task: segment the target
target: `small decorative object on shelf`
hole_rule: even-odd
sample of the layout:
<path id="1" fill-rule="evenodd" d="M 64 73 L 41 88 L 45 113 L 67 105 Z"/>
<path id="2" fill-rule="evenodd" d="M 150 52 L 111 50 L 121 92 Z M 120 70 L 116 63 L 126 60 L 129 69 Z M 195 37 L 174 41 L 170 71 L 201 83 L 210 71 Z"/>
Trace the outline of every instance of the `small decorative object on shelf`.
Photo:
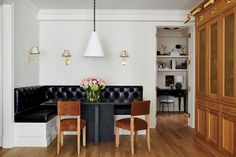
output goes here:
<path id="1" fill-rule="evenodd" d="M 85 93 L 86 98 L 90 101 L 93 102 L 97 101 L 100 97 L 100 90 L 103 90 L 105 87 L 105 81 L 99 78 L 93 77 L 89 77 L 87 78 L 82 80 L 80 84 L 81 87 L 85 90 L 86 90 Z"/>
<path id="2" fill-rule="evenodd" d="M 179 56 L 181 54 L 173 48 L 171 51 L 170 55 L 173 56 Z"/>
<path id="3" fill-rule="evenodd" d="M 182 75 L 177 75 L 179 76 L 176 76 L 175 80 L 176 84 L 177 85 L 175 85 L 177 90 L 181 90 L 183 81 L 184 81 L 184 79 Z"/>
<path id="4" fill-rule="evenodd" d="M 157 61 L 157 69 L 163 69 L 163 61 Z"/>
<path id="5" fill-rule="evenodd" d="M 166 52 L 167 46 L 163 45 L 161 45 L 161 50 L 160 51 L 161 55 L 166 55 Z"/>
<path id="6" fill-rule="evenodd" d="M 187 55 L 185 51 L 186 46 L 185 48 L 184 44 L 181 48 L 181 54 L 179 55 Z"/>
<path id="7" fill-rule="evenodd" d="M 171 60 L 171 69 L 176 69 L 176 60 Z"/>

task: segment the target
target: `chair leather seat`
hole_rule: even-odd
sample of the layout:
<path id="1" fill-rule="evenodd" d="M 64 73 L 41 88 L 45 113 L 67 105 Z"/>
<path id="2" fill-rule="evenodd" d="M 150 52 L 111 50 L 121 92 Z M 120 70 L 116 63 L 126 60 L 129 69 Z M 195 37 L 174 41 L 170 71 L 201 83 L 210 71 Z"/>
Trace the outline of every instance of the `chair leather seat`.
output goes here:
<path id="1" fill-rule="evenodd" d="M 161 102 L 159 103 L 174 103 L 174 100 L 172 99 L 164 99 L 159 101 Z"/>
<path id="2" fill-rule="evenodd" d="M 147 122 L 145 120 L 138 118 L 134 118 L 134 131 L 142 130 L 146 130 L 147 128 Z M 121 119 L 116 121 L 116 127 L 128 130 L 131 130 L 130 125 L 130 118 L 124 118 L 126 119 Z"/>
<path id="3" fill-rule="evenodd" d="M 65 119 L 61 120 L 60 128 L 62 128 L 59 130 L 64 131 L 77 131 L 77 119 Z M 80 128 L 83 129 L 86 125 L 86 121 L 82 119 L 80 121 Z"/>

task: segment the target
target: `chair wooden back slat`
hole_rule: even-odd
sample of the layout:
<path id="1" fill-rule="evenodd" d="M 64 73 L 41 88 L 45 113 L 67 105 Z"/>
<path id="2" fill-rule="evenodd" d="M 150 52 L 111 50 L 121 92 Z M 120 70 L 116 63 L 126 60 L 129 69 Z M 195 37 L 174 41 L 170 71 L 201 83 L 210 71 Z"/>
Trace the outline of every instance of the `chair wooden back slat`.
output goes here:
<path id="1" fill-rule="evenodd" d="M 58 101 L 57 103 L 57 107 L 58 111 L 57 111 L 59 116 L 79 116 L 80 114 L 80 101 Z"/>
<path id="2" fill-rule="evenodd" d="M 131 105 L 131 116 L 147 115 L 150 113 L 150 100 L 146 101 L 133 101 Z"/>

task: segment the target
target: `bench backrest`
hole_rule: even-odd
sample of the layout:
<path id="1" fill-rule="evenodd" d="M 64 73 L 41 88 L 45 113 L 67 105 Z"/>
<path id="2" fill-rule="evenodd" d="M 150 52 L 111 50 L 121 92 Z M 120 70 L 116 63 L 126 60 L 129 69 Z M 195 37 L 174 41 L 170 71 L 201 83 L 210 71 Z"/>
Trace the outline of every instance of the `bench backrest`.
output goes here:
<path id="1" fill-rule="evenodd" d="M 70 98 L 80 99 L 84 97 L 85 95 L 85 90 L 79 86 L 75 86 L 71 85 L 71 86 L 54 85 L 52 86 L 49 85 L 45 86 L 40 86 L 28 87 L 16 88 L 15 91 L 15 113 L 16 113 L 29 109 L 38 105 L 39 105 L 47 100 L 54 99 L 62 98 L 65 99 L 72 99 Z M 101 91 L 101 98 L 112 99 L 121 99 L 138 100 L 142 100 L 143 96 L 143 87 L 141 86 L 106 86 L 106 88 L 105 89 Z"/>
<path id="2" fill-rule="evenodd" d="M 29 87 L 15 88 L 14 91 L 14 101 L 15 107 L 14 109 L 15 113 L 21 112 L 36 106 L 39 105 L 46 100 L 45 98 L 45 94 L 41 87 L 39 86 L 31 86 L 33 87 Z"/>

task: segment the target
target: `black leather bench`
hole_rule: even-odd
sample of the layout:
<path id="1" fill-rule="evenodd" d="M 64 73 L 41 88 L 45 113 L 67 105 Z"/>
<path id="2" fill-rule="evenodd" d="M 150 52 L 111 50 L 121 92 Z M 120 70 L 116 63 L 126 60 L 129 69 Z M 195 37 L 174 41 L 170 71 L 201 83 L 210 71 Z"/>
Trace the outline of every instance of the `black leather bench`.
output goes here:
<path id="1" fill-rule="evenodd" d="M 30 122 L 31 123 L 38 122 L 42 123 L 43 122 L 47 122 L 51 119 L 55 117 L 57 113 L 57 109 L 56 106 L 43 105 L 46 101 L 54 99 L 74 99 L 79 100 L 84 98 L 85 92 L 80 86 L 69 86 L 55 85 L 53 86 L 37 86 L 29 87 L 15 88 L 14 92 L 15 100 L 15 122 L 22 122 L 26 123 Z M 101 93 L 101 99 L 118 99 L 122 100 L 124 99 L 137 100 L 141 100 L 143 97 L 143 86 L 107 86 Z M 130 106 L 119 106 L 114 104 L 114 115 L 124 115 L 130 113 Z"/>

